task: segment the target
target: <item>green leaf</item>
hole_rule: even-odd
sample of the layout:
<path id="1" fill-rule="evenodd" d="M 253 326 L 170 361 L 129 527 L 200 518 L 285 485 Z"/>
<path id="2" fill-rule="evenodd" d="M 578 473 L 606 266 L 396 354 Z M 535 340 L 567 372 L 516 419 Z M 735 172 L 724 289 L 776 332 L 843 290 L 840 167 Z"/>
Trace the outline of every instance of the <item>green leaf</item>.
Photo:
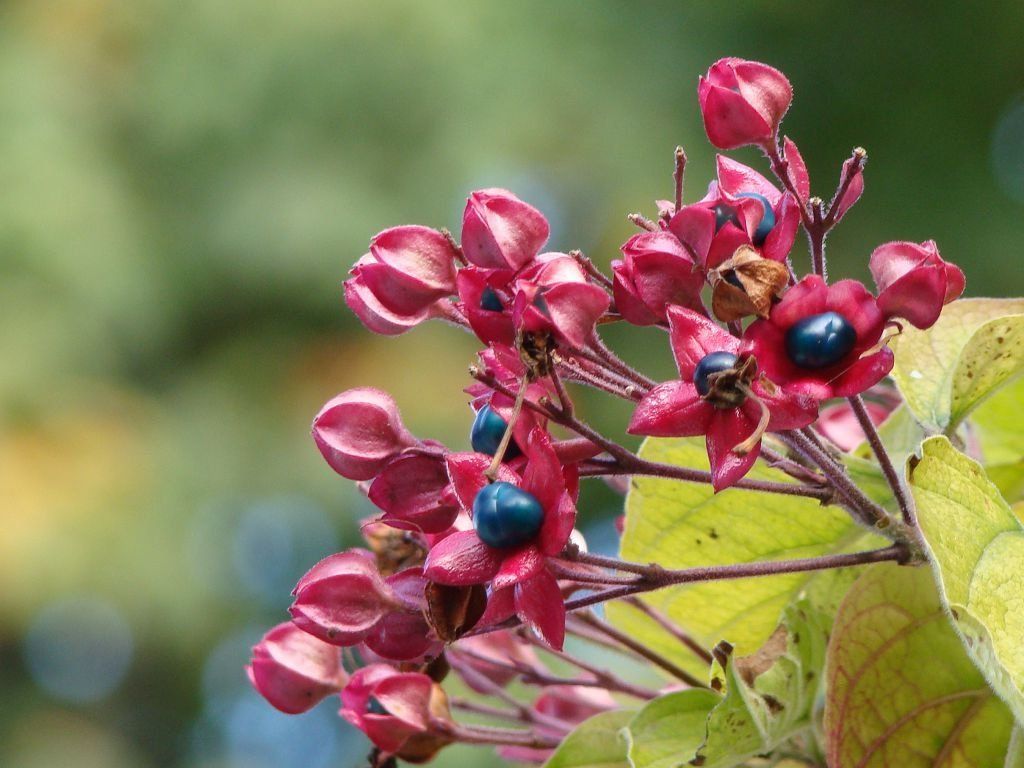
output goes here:
<path id="1" fill-rule="evenodd" d="M 623 730 L 636 714 L 636 710 L 616 710 L 598 714 L 585 721 L 570 733 L 545 764 L 545 768 L 631 768 L 627 756 L 627 742 Z"/>
<path id="2" fill-rule="evenodd" d="M 626 504 L 626 523 L 620 554 L 626 560 L 658 563 L 667 568 L 799 558 L 872 547 L 882 541 L 855 525 L 840 507 L 822 507 L 818 502 L 805 498 L 733 489 L 714 494 L 708 485 L 634 476 Z M 800 594 L 811 587 L 823 599 L 829 598 L 827 584 L 846 585 L 843 574 L 829 574 L 817 587 L 815 574 L 788 574 L 769 577 L 681 585 L 652 593 L 644 599 L 688 632 L 707 649 L 724 639 L 734 645 L 739 655 L 755 652 L 774 632 L 786 607 Z M 609 604 L 608 614 L 613 623 L 695 674 L 706 675 L 707 667 L 652 620 L 627 603 Z M 708 460 L 702 439 L 647 439 L 639 452 L 643 459 L 706 469 Z M 787 476 L 760 463 L 748 475 L 755 479 L 786 481 Z"/>
<path id="3" fill-rule="evenodd" d="M 919 522 L 931 556 L 942 597 L 970 655 L 994 689 L 1005 700 L 1020 722 L 1024 722 L 1024 568 L 1024 527 L 977 463 L 956 450 L 945 437 L 933 437 L 922 444 L 922 459 L 908 463 L 908 477 L 917 507 Z"/>
<path id="4" fill-rule="evenodd" d="M 933 432 L 953 428 L 976 405 L 995 389 L 1021 370 L 1024 358 L 1024 299 L 963 299 L 948 305 L 937 323 L 930 329 L 921 331 L 909 326 L 889 344 L 896 355 L 892 374 L 910 409 L 921 424 Z"/>
<path id="5" fill-rule="evenodd" d="M 804 601 L 787 609 L 784 622 L 757 653 L 741 658 L 716 654 L 716 661 L 712 669 L 712 686 L 725 689 L 724 699 L 712 710 L 707 723 L 707 739 L 699 750 L 695 764 L 710 768 L 732 768 L 752 756 L 767 753 L 810 725 L 810 715 L 822 673 L 827 639 L 826 620 Z"/>
<path id="6" fill-rule="evenodd" d="M 971 435 L 977 440 L 986 473 L 1007 500 L 1013 502 L 1024 498 L 1024 408 L 1020 407 L 1024 399 L 1024 378 L 1004 387 L 972 413 L 970 421 Z"/>
<path id="7" fill-rule="evenodd" d="M 900 404 L 877 429 L 880 437 L 895 465 L 902 465 L 910 455 L 916 452 L 921 442 L 927 435 L 918 423 L 909 409 L 905 404 Z M 854 456 L 874 462 L 874 454 L 866 440 L 852 451 Z"/>
<path id="8" fill-rule="evenodd" d="M 976 667 L 971 663 L 948 620 L 928 569 L 885 565 L 870 566 L 853 586 L 836 618 L 828 651 L 824 721 L 829 765 L 853 768 L 996 768 L 1006 761 L 1013 719 L 1005 705 L 995 696 Z"/>
<path id="9" fill-rule="evenodd" d="M 628 755 L 632 768 L 670 768 L 687 762 L 693 758 L 705 739 L 707 718 L 710 712 L 723 698 L 711 690 L 689 689 L 664 695 L 644 706 L 629 724 L 627 731 L 630 746 Z"/>

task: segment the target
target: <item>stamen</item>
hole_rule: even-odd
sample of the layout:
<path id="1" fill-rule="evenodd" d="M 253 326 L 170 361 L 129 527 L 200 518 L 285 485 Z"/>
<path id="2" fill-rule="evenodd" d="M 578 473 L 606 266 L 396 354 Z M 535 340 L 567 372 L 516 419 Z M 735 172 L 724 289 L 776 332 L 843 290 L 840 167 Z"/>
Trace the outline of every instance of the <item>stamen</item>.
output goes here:
<path id="1" fill-rule="evenodd" d="M 750 387 L 741 382 L 737 382 L 736 386 L 749 398 L 759 405 L 761 411 L 760 420 L 753 433 L 745 440 L 733 448 L 732 452 L 740 456 L 744 456 L 751 452 L 760 442 L 767 429 L 770 419 L 771 414 L 769 409 L 762 399 L 757 396 Z"/>
<path id="2" fill-rule="evenodd" d="M 528 374 L 523 376 L 506 429 L 501 440 L 490 465 L 483 475 L 491 482 L 496 481 L 497 473 L 513 435 L 514 427 L 520 415 L 531 378 Z"/>

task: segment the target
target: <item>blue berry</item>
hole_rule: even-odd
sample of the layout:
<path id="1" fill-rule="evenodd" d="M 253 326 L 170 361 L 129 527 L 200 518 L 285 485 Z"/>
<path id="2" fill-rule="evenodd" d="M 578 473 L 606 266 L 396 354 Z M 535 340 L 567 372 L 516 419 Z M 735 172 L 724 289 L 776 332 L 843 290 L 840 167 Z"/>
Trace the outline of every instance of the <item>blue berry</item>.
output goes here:
<path id="1" fill-rule="evenodd" d="M 500 298 L 491 286 L 485 286 L 480 298 L 480 308 L 484 310 L 496 312 L 502 312 L 504 308 Z"/>
<path id="2" fill-rule="evenodd" d="M 476 414 L 472 425 L 470 438 L 473 451 L 493 456 L 497 451 L 507 427 L 507 422 L 495 411 L 488 405 L 484 405 Z M 520 455 L 520 449 L 513 438 L 506 449 L 505 458 L 510 459 Z"/>
<path id="3" fill-rule="evenodd" d="M 774 211 L 768 199 L 759 193 L 751 192 L 744 192 L 737 194 L 737 197 L 755 199 L 759 201 L 763 209 L 762 217 L 752 237 L 752 241 L 755 246 L 761 247 L 774 227 L 776 222 Z"/>
<path id="4" fill-rule="evenodd" d="M 473 503 L 473 522 L 478 537 L 487 545 L 496 548 L 509 548 L 526 544 L 539 533 L 544 517 L 544 511 L 539 501 L 531 494 L 507 482 L 495 482 L 479 491 Z"/>
<path id="5" fill-rule="evenodd" d="M 792 326 L 786 333 L 785 344 L 787 353 L 791 361 L 799 367 L 810 369 L 826 368 L 839 362 L 852 351 L 857 342 L 856 331 L 851 323 L 840 314 L 831 311 L 804 318 Z"/>
<path id="6" fill-rule="evenodd" d="M 737 356 L 724 350 L 707 354 L 701 359 L 694 370 L 693 381 L 698 393 L 702 396 L 707 396 L 711 388 L 710 376 L 732 368 L 737 363 Z"/>
<path id="7" fill-rule="evenodd" d="M 725 203 L 718 203 L 711 209 L 715 214 L 715 234 L 723 228 L 726 223 L 731 223 L 737 227 L 741 226 L 735 209 L 731 206 Z"/>
<path id="8" fill-rule="evenodd" d="M 390 714 L 376 697 L 370 696 L 367 702 L 365 711 L 369 714 L 380 715 L 386 715 Z"/>

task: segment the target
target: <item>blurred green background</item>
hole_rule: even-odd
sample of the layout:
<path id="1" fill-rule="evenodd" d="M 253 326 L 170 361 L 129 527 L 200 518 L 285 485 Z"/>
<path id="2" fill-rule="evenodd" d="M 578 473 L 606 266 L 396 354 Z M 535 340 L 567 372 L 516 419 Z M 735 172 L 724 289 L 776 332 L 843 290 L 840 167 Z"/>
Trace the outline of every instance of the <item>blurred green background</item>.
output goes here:
<path id="1" fill-rule="evenodd" d="M 249 690 L 241 670 L 252 642 L 283 617 L 295 579 L 318 558 L 354 542 L 367 504 L 320 460 L 307 431 L 321 403 L 344 388 L 366 383 L 393 390 L 413 431 L 463 447 L 470 414 L 460 393 L 476 346 L 470 337 L 436 324 L 396 340 L 371 336 L 342 306 L 338 285 L 373 233 L 398 222 L 457 227 L 466 192 L 479 186 L 507 186 L 549 214 L 556 249 L 579 247 L 605 265 L 631 231 L 623 216 L 671 195 L 671 156 L 676 143 L 689 151 L 688 198 L 700 197 L 714 166 L 697 111 L 696 76 L 723 54 L 762 59 L 787 72 L 797 96 L 784 128 L 804 151 L 816 193 L 830 197 L 841 162 L 855 144 L 868 148 L 867 194 L 831 240 L 832 274 L 863 276 L 873 246 L 888 239 L 937 239 L 944 255 L 966 269 L 969 295 L 1021 293 L 1018 241 L 1024 236 L 1024 3 L 911 3 L 455 2 L 210 0 L 8 0 L 0 9 L 0 765 L 11 768 L 174 766 L 216 768 L 356 766 L 367 747 L 326 705 L 299 719 L 279 715 Z M 671 369 L 662 338 L 639 331 L 627 352 L 660 373 Z M 588 399 L 589 415 L 608 430 L 621 430 L 626 412 Z M 492 765 L 490 753 L 451 750 L 442 765 Z M 595 494 L 584 523 L 595 526 L 613 512 L 611 497 Z"/>

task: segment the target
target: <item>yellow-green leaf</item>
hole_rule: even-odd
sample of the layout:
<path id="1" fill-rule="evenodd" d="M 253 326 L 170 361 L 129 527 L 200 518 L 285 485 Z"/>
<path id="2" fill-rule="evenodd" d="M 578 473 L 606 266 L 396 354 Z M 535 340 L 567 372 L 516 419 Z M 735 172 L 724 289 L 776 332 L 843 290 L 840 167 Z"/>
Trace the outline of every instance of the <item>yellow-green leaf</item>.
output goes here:
<path id="1" fill-rule="evenodd" d="M 890 343 L 896 357 L 892 374 L 906 401 L 907 406 L 928 430 L 941 431 L 953 426 L 988 394 L 1015 374 L 1024 361 L 1024 299 L 963 299 L 946 306 L 939 320 L 931 329 L 923 331 L 907 326 L 902 334 Z"/>
<path id="2" fill-rule="evenodd" d="M 707 739 L 698 751 L 694 764 L 709 768 L 732 768 L 752 756 L 768 753 L 810 725 L 810 715 L 822 675 L 827 638 L 825 619 L 805 601 L 791 606 L 786 613 L 784 622 L 757 653 L 741 658 L 717 658 L 712 668 L 712 685 L 725 691 L 724 699 L 710 712 L 707 723 Z"/>
<path id="3" fill-rule="evenodd" d="M 968 439 L 976 440 L 985 470 L 989 478 L 999 489 L 1004 498 L 1011 503 L 1024 498 L 1024 401 L 1024 379 L 1020 379 L 1001 389 L 972 413 L 969 423 Z"/>
<path id="4" fill-rule="evenodd" d="M 569 734 L 545 764 L 545 768 L 631 768 L 627 756 L 627 741 L 623 730 L 636 714 L 636 710 L 615 710 L 596 715 L 585 721 Z"/>
<path id="5" fill-rule="evenodd" d="M 910 462 L 907 469 L 921 527 L 928 547 L 941 594 L 970 655 L 993 688 L 1000 694 L 1020 721 L 1024 722 L 1024 537 L 1024 527 L 978 464 L 955 449 L 945 437 L 934 437 L 922 443 L 922 459 Z"/>
<path id="6" fill-rule="evenodd" d="M 999 768 L 1008 762 L 1013 717 L 969 659 L 949 622 L 928 569 L 879 565 L 868 568 L 852 587 L 836 618 L 828 651 L 824 721 L 829 765 L 841 768 Z"/>
<path id="7" fill-rule="evenodd" d="M 689 689 L 668 694 L 652 701 L 643 708 L 629 724 L 627 730 L 629 745 L 628 757 L 633 768 L 672 768 L 690 761 L 704 741 L 709 713 L 723 698 L 711 690 Z"/>
<path id="8" fill-rule="evenodd" d="M 714 495 L 709 485 L 638 476 L 632 480 L 626 504 L 626 523 L 620 553 L 625 560 L 658 563 L 668 568 L 799 558 L 874 547 L 882 543 L 881 538 L 865 532 L 839 506 L 823 507 L 816 501 L 799 497 L 732 489 Z M 726 639 L 741 656 L 756 651 L 774 632 L 786 607 L 818 578 L 813 574 L 786 574 L 769 577 L 681 585 L 651 593 L 644 599 L 690 633 L 707 649 Z M 698 676 L 706 673 L 707 667 L 655 622 L 626 603 L 616 602 L 607 607 L 612 622 Z M 651 439 L 643 444 L 639 455 L 648 460 L 698 468 L 707 468 L 706 450 L 702 439 Z M 749 473 L 751 478 L 785 482 L 788 478 L 782 473 L 759 464 Z M 842 583 L 842 575 L 829 574 L 828 583 Z"/>

